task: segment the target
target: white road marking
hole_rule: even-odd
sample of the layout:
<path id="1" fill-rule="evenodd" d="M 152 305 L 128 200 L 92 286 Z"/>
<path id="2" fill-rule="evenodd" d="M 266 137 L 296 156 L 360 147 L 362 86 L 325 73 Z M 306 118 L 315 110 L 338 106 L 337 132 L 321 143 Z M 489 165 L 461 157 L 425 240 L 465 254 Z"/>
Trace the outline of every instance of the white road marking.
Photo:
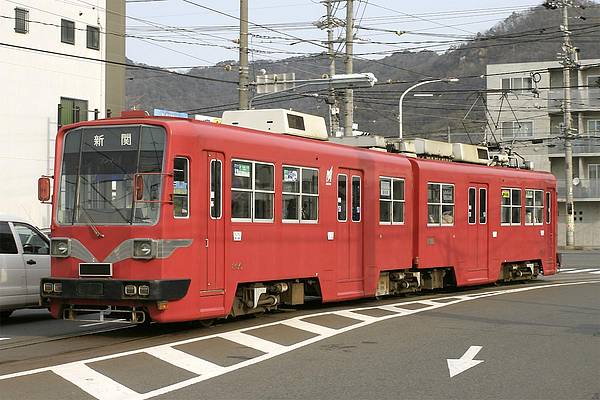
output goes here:
<path id="1" fill-rule="evenodd" d="M 159 346 L 145 350 L 145 352 L 168 363 L 196 374 L 201 375 L 212 375 L 220 373 L 224 368 L 218 365 L 200 358 L 191 355 L 182 351 L 175 349 L 167 345 L 165 346 Z"/>
<path id="2" fill-rule="evenodd" d="M 385 306 L 364 307 L 351 310 L 331 311 L 297 317 L 284 321 L 279 321 L 235 331 L 198 337 L 162 345 L 103 356 L 71 363 L 51 366 L 4 375 L 0 376 L 0 381 L 50 371 L 56 373 L 85 391 L 99 400 L 117 399 L 121 400 L 143 400 L 169 393 L 232 371 L 247 367 L 288 352 L 315 343 L 324 339 L 381 321 L 415 314 L 459 303 L 477 300 L 481 298 L 542 289 L 587 284 L 600 284 L 600 280 L 546 284 L 530 287 L 498 290 L 472 295 L 449 296 L 458 300 L 442 303 L 424 300 L 387 304 L 385 308 L 396 306 L 400 307 L 415 303 L 436 304 L 414 310 L 408 310 L 379 317 L 371 317 L 354 311 L 378 309 Z M 101 374 L 86 366 L 86 364 L 138 354 L 145 352 L 174 365 L 198 373 L 206 372 L 199 376 L 145 393 L 140 394 Z M 324 330 L 322 334 L 289 346 L 284 346 L 243 332 L 273 326 L 286 322 L 288 326 L 300 327 L 300 323 L 287 321 L 326 315 L 341 315 L 361 322 L 336 330 Z M 265 352 L 263 355 L 226 367 L 213 368 L 210 362 L 179 351 L 172 347 L 213 338 L 223 338 Z"/>
<path id="3" fill-rule="evenodd" d="M 575 268 L 562 268 L 557 271 L 559 273 L 563 273 L 563 272 L 575 270 Z"/>
<path id="4" fill-rule="evenodd" d="M 139 396 L 138 393 L 94 370 L 86 365 L 82 362 L 77 362 L 66 364 L 53 368 L 51 371 L 77 386 L 92 396 L 100 400 L 111 400 L 130 399 Z"/>
<path id="5" fill-rule="evenodd" d="M 335 329 L 329 328 L 321 325 L 315 324 L 295 318 L 288 320 L 280 322 L 284 325 L 310 332 L 315 334 L 322 335 L 330 335 L 335 333 Z"/>
<path id="6" fill-rule="evenodd" d="M 481 360 L 475 360 L 473 359 L 482 348 L 482 346 L 470 346 L 468 350 L 458 359 L 447 359 L 447 363 L 449 372 L 451 378 L 485 361 Z"/>
<path id="7" fill-rule="evenodd" d="M 598 271 L 598 269 L 596 268 L 589 268 L 587 269 L 577 269 L 570 271 L 564 272 L 562 273 L 571 274 L 582 273 L 587 272 Z"/>
<path id="8" fill-rule="evenodd" d="M 596 271 L 590 272 L 590 274 L 600 274 L 600 270 Z"/>
<path id="9" fill-rule="evenodd" d="M 12 338 L 0 338 L 0 341 L 5 340 L 9 340 Z"/>
<path id="10" fill-rule="evenodd" d="M 285 346 L 269 341 L 247 334 L 242 331 L 232 331 L 219 335 L 220 337 L 243 345 L 247 347 L 253 348 L 260 351 L 264 353 L 281 353 L 285 352 L 286 348 Z M 253 330 L 261 327 L 260 326 L 247 329 L 248 330 Z"/>

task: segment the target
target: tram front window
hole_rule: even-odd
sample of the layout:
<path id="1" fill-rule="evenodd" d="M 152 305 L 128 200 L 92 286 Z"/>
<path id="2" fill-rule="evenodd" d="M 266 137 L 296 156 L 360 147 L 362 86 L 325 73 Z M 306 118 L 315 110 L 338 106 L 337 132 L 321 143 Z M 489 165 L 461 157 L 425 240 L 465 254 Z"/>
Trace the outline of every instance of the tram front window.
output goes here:
<path id="1" fill-rule="evenodd" d="M 153 224 L 157 222 L 159 213 L 162 184 L 162 174 L 164 161 L 165 131 L 163 127 L 134 125 L 106 127 L 85 127 L 74 129 L 66 134 L 63 149 L 57 217 L 60 224 Z M 143 200 L 137 202 L 134 197 L 134 176 L 139 173 L 144 174 Z"/>

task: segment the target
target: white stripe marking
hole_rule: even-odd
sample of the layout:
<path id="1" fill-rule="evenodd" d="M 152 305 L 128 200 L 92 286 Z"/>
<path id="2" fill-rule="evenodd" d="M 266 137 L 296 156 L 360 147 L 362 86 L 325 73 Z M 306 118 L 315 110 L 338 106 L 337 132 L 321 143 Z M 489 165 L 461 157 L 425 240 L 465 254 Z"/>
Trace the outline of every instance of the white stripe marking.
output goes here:
<path id="1" fill-rule="evenodd" d="M 600 270 L 598 271 L 590 272 L 590 274 L 600 274 Z"/>
<path id="2" fill-rule="evenodd" d="M 562 268 L 558 270 L 558 273 L 563 273 L 563 272 L 575 270 L 575 268 Z"/>
<path id="3" fill-rule="evenodd" d="M 374 317 L 356 312 L 355 312 L 348 310 L 343 310 L 339 311 L 336 311 L 331 313 L 337 315 L 353 319 L 365 322 L 369 322 L 379 319 L 376 317 Z M 353 310 L 356 311 L 361 311 L 366 309 L 360 309 L 358 310 Z"/>
<path id="4" fill-rule="evenodd" d="M 0 341 L 5 340 L 9 340 L 12 338 L 0 338 Z"/>
<path id="5" fill-rule="evenodd" d="M 89 367 L 82 362 L 76 362 L 52 368 L 53 372 L 70 382 L 74 384 L 92 396 L 100 400 L 110 400 L 129 399 L 140 395 L 136 392 L 123 385 L 122 385 Z"/>
<path id="6" fill-rule="evenodd" d="M 598 271 L 598 269 L 596 268 L 590 268 L 588 269 L 578 269 L 571 271 L 564 272 L 564 273 L 571 274 L 581 273 L 594 271 Z"/>
<path id="7" fill-rule="evenodd" d="M 285 346 L 269 341 L 238 331 L 232 331 L 234 332 L 229 332 L 219 335 L 220 337 L 257 350 L 261 351 L 265 353 L 281 353 L 287 350 Z M 256 329 L 255 327 L 250 330 Z"/>
<path id="8" fill-rule="evenodd" d="M 334 334 L 337 330 L 330 328 L 298 319 L 292 319 L 290 320 L 282 321 L 281 324 L 294 328 L 299 329 L 313 333 L 319 335 L 324 335 L 326 336 Z"/>
<path id="9" fill-rule="evenodd" d="M 387 305 L 382 305 L 384 306 L 379 306 L 378 308 L 396 313 L 401 314 L 405 314 L 410 312 L 414 310 L 412 310 L 401 308 L 395 306 Z"/>
<path id="10" fill-rule="evenodd" d="M 175 366 L 199 375 L 215 375 L 223 372 L 224 368 L 216 364 L 194 356 L 182 351 L 173 348 L 167 345 L 168 346 L 159 346 L 145 350 L 145 352 L 155 357 Z"/>

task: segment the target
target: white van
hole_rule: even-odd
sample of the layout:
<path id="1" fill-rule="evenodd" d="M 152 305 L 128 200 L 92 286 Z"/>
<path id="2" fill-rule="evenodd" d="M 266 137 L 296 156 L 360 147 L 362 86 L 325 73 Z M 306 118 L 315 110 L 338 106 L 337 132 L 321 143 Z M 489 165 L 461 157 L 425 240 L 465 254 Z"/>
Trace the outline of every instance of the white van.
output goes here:
<path id="1" fill-rule="evenodd" d="M 15 309 L 35 307 L 39 307 L 40 291 L 40 278 L 50 276 L 49 239 L 35 227 L 22 218 L 8 215 L 0 214 L 0 319 L 7 319 Z"/>

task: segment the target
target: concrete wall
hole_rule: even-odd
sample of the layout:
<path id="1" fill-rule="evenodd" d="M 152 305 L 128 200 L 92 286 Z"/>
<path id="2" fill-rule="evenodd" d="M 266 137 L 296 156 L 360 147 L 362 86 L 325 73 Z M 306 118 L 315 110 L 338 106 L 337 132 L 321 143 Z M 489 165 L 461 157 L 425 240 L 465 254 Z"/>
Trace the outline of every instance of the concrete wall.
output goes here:
<path id="1" fill-rule="evenodd" d="M 52 52 L 103 60 L 106 56 L 106 35 L 105 0 L 90 0 L 90 4 L 49 0 L 21 0 L 17 3 L 0 1 L 0 15 L 15 17 L 15 7 L 27 9 L 29 13 L 29 32 L 24 34 L 14 32 L 15 19 L 0 19 L 0 36 L 3 42 L 22 48 L 0 46 L 0 81 L 4 95 L 0 97 L 0 119 L 4 122 L 0 133 L 0 187 L 2 191 L 0 198 L 0 211 L 20 215 L 43 227 L 50 225 L 50 206 L 40 204 L 37 199 L 37 180 L 39 176 L 53 173 L 54 149 L 57 126 L 57 107 L 63 97 L 86 100 L 89 110 L 97 109 L 101 110 L 100 118 L 104 117 L 106 98 L 105 65 L 101 62 L 45 53 Z M 61 17 L 75 22 L 75 45 L 61 43 Z M 88 25 L 100 28 L 100 50 L 88 49 L 86 38 Z M 88 117 L 93 119 L 93 112 Z"/>
<path id="2" fill-rule="evenodd" d="M 575 225 L 574 242 L 576 246 L 595 247 L 600 247 L 600 202 L 583 202 L 575 202 Z M 564 246 L 566 242 L 565 202 L 559 203 L 558 238 L 558 246 Z"/>

